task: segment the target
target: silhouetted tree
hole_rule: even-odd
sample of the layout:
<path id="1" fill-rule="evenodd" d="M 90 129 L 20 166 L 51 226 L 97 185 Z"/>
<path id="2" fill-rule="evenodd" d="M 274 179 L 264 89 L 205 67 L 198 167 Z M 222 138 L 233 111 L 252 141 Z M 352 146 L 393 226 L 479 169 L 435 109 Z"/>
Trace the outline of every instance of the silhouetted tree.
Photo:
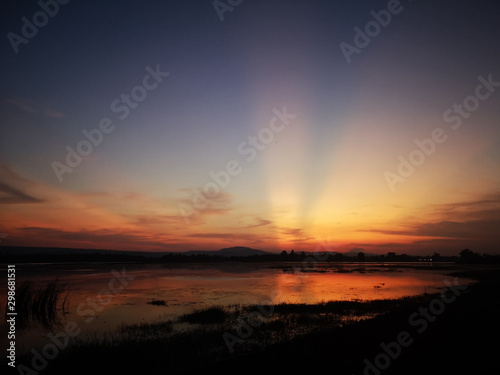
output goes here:
<path id="1" fill-rule="evenodd" d="M 343 254 L 339 253 L 336 253 L 336 254 L 332 256 L 333 261 L 339 262 L 344 260 L 344 258 Z"/>
<path id="2" fill-rule="evenodd" d="M 365 261 L 366 257 L 364 253 L 362 252 L 358 252 L 357 257 L 358 261 L 363 262 Z"/>
<path id="3" fill-rule="evenodd" d="M 387 255 L 387 261 L 394 261 L 396 258 L 396 253 L 394 252 L 388 252 Z"/>
<path id="4" fill-rule="evenodd" d="M 464 263 L 480 263 L 484 260 L 482 256 L 478 253 L 476 253 L 468 249 L 465 249 L 460 252 L 460 261 Z"/>

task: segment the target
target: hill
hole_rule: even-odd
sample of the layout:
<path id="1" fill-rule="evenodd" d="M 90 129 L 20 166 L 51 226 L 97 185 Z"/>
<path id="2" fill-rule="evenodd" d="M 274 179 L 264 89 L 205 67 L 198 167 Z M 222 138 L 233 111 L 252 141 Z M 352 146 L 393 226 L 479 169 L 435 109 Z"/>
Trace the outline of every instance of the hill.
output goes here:
<path id="1" fill-rule="evenodd" d="M 215 256 L 230 257 L 262 255 L 271 254 L 276 254 L 273 253 L 247 247 L 239 246 L 234 247 L 225 248 L 215 251 L 208 251 L 196 250 L 184 252 L 180 252 L 174 253 L 180 255 L 204 255 Z"/>
<path id="2" fill-rule="evenodd" d="M 203 250 L 195 250 L 184 252 L 159 252 L 137 251 L 106 250 L 94 249 L 63 248 L 41 247 L 25 247 L 3 246 L 0 249 L 0 260 L 22 261 L 35 262 L 74 261 L 137 261 L 158 260 L 165 256 L 199 256 L 229 258 L 230 257 L 246 257 L 260 255 L 272 255 L 273 253 L 241 246 L 209 251 Z"/>
<path id="3" fill-rule="evenodd" d="M 219 250 L 216 253 L 215 251 L 216 255 L 225 256 L 251 256 L 256 255 L 275 254 L 273 253 L 264 251 L 256 249 L 246 247 L 238 246 L 239 247 L 234 247 L 226 248 Z"/>

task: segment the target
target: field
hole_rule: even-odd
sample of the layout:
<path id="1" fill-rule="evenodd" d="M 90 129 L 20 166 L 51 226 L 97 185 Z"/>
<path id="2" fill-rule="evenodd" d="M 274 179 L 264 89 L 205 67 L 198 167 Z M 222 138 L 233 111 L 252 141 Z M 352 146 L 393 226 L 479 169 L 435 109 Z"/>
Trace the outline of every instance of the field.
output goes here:
<path id="1" fill-rule="evenodd" d="M 495 357 L 496 349 L 489 337 L 500 331 L 498 318 L 500 296 L 498 268 L 478 268 L 454 273 L 450 278 L 453 282 L 439 293 L 387 300 L 361 301 L 333 301 L 315 304 L 237 305 L 225 307 L 213 305 L 162 323 L 123 325 L 119 330 L 107 332 L 84 340 L 75 340 L 48 365 L 47 374 L 63 374 L 76 368 L 94 373 L 107 373 L 111 371 L 143 371 L 179 374 L 212 370 L 221 373 L 233 373 L 237 371 L 312 371 L 327 368 L 334 374 L 406 374 L 471 373 L 492 374 L 496 372 Z M 476 278 L 479 283 L 465 287 L 460 285 L 459 276 Z M 28 355 L 19 362 L 29 363 L 32 355 Z"/>

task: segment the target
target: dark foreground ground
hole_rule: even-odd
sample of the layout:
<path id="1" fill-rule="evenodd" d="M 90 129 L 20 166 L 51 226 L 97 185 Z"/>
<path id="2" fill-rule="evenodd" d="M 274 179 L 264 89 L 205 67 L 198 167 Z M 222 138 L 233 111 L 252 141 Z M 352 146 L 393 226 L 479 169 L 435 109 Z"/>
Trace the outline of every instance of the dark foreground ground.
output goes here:
<path id="1" fill-rule="evenodd" d="M 126 327 L 116 336 L 72 344 L 51 361 L 41 374 L 101 374 L 118 373 L 198 374 L 213 371 L 219 374 L 289 372 L 287 373 L 316 372 L 335 374 L 500 374 L 500 362 L 498 338 L 500 332 L 500 268 L 473 268 L 460 272 L 462 276 L 475 278 L 481 282 L 466 288 L 456 287 L 443 290 L 446 294 L 429 295 L 390 301 L 377 301 L 369 303 L 330 303 L 319 305 L 274 305 L 272 314 L 264 314 L 272 307 L 263 305 L 264 320 L 258 322 L 245 340 L 233 346 L 235 352 L 231 354 L 223 338 L 225 331 L 238 338 L 236 327 L 240 327 L 240 334 L 249 334 L 242 327 L 242 321 L 249 322 L 257 307 L 240 308 L 236 311 L 215 310 L 184 317 L 184 324 L 194 327 L 181 334 L 172 334 L 172 321 L 163 324 Z M 447 279 L 453 286 L 455 278 L 454 274 Z M 344 321 L 343 315 L 352 317 Z"/>
<path id="2" fill-rule="evenodd" d="M 445 310 L 436 316 L 429 313 L 430 319 L 425 319 L 420 315 L 410 323 L 410 317 L 422 307 L 427 308 L 436 297 L 431 295 L 428 303 L 414 305 L 409 304 L 396 311 L 343 328 L 330 330 L 297 339 L 292 342 L 276 346 L 265 351 L 250 354 L 205 367 L 221 373 L 229 373 L 240 367 L 252 372 L 282 371 L 295 373 L 317 371 L 335 374 L 500 374 L 500 346 L 499 342 L 500 326 L 500 270 L 466 272 L 467 276 L 478 278 L 481 282 L 468 288 L 454 302 L 445 305 Z M 398 357 L 389 361 L 387 368 L 381 369 L 367 366 L 366 359 L 373 364 L 380 353 L 385 353 L 381 347 L 382 342 L 388 345 L 395 340 L 402 331 L 408 332 L 413 341 L 408 347 L 402 347 Z M 387 363 L 380 359 L 381 367 L 385 367 Z M 425 329 L 422 319 L 428 321 Z M 392 356 L 396 356 L 397 352 L 395 348 Z M 435 309 L 439 304 L 434 302 Z"/>

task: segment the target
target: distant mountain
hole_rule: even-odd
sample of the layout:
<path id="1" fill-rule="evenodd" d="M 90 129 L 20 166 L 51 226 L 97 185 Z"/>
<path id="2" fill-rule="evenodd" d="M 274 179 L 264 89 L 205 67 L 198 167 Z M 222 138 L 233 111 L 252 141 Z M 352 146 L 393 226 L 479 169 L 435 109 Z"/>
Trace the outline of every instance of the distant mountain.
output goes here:
<path id="1" fill-rule="evenodd" d="M 176 254 L 187 255 L 201 255 L 222 256 L 226 257 L 239 256 L 251 256 L 256 255 L 275 254 L 273 253 L 241 246 L 225 248 L 215 251 L 207 251 L 197 250 L 178 253 Z"/>
<path id="2" fill-rule="evenodd" d="M 105 255 L 128 256 L 135 256 L 157 258 L 169 253 L 167 252 L 158 252 L 136 251 L 111 250 L 93 249 L 67 248 L 41 247 L 26 247 L 4 246 L 0 246 L 0 255 L 18 255 L 22 256 L 39 255 L 61 256 L 70 255 Z"/>
<path id="3" fill-rule="evenodd" d="M 216 255 L 225 256 L 251 256 L 256 255 L 275 254 L 273 253 L 264 251 L 250 248 L 246 247 L 239 246 L 237 247 L 233 247 L 221 249 L 216 252 L 215 251 Z"/>
<path id="4" fill-rule="evenodd" d="M 280 252 L 269 252 L 242 246 L 231 247 L 218 250 L 193 250 L 182 252 L 160 251 L 162 252 L 142 251 L 106 250 L 96 249 L 62 248 L 44 247 L 24 247 L 0 246 L 0 256 L 13 255 L 28 257 L 32 255 L 43 256 L 45 255 L 53 257 L 74 256 L 116 256 L 114 257 L 124 256 L 150 258 L 158 259 L 166 255 L 183 255 L 187 256 L 200 255 L 226 257 L 242 257 L 271 254 L 278 255 Z M 377 256 L 378 254 L 367 253 L 363 248 L 353 248 L 348 251 L 343 253 L 332 251 L 325 251 L 331 255 L 340 254 L 347 257 L 356 257 L 359 252 L 364 253 L 366 257 Z M 295 251 L 296 255 L 303 254 L 313 257 L 317 255 L 315 252 L 303 251 Z M 319 251 L 320 255 L 324 252 Z M 286 253 L 290 254 L 290 250 Z"/>
<path id="5" fill-rule="evenodd" d="M 25 256 L 36 255 L 41 256 L 45 255 L 52 256 L 69 256 L 73 255 L 88 256 L 104 255 L 111 256 L 131 256 L 149 258 L 160 258 L 165 255 L 183 255 L 188 256 L 199 255 L 229 257 L 245 257 L 250 256 L 272 254 L 277 255 L 279 253 L 260 250 L 242 246 L 231 247 L 218 250 L 193 250 L 182 252 L 174 252 L 164 251 L 160 252 L 142 251 L 107 250 L 95 249 L 63 248 L 39 247 L 22 247 L 0 246 L 0 256 L 11 255 Z M 359 252 L 363 252 L 362 248 L 355 248 L 343 253 L 328 251 L 330 255 L 340 254 L 350 257 L 356 257 Z M 315 256 L 315 252 L 301 251 L 297 251 L 294 253 L 299 254 L 303 253 L 309 256 Z M 376 255 L 364 252 L 366 256 Z"/>
<path id="6" fill-rule="evenodd" d="M 41 256 L 45 255 L 49 256 L 94 255 L 134 256 L 138 257 L 155 258 L 159 258 L 165 255 L 203 255 L 228 257 L 235 256 L 247 256 L 273 254 L 273 253 L 241 246 L 208 251 L 204 250 L 194 250 L 183 252 L 159 252 L 137 251 L 104 250 L 96 249 L 81 249 L 59 248 L 33 247 L 22 247 L 0 246 L 0 255 L 13 255 L 24 256 L 37 255 Z"/>

